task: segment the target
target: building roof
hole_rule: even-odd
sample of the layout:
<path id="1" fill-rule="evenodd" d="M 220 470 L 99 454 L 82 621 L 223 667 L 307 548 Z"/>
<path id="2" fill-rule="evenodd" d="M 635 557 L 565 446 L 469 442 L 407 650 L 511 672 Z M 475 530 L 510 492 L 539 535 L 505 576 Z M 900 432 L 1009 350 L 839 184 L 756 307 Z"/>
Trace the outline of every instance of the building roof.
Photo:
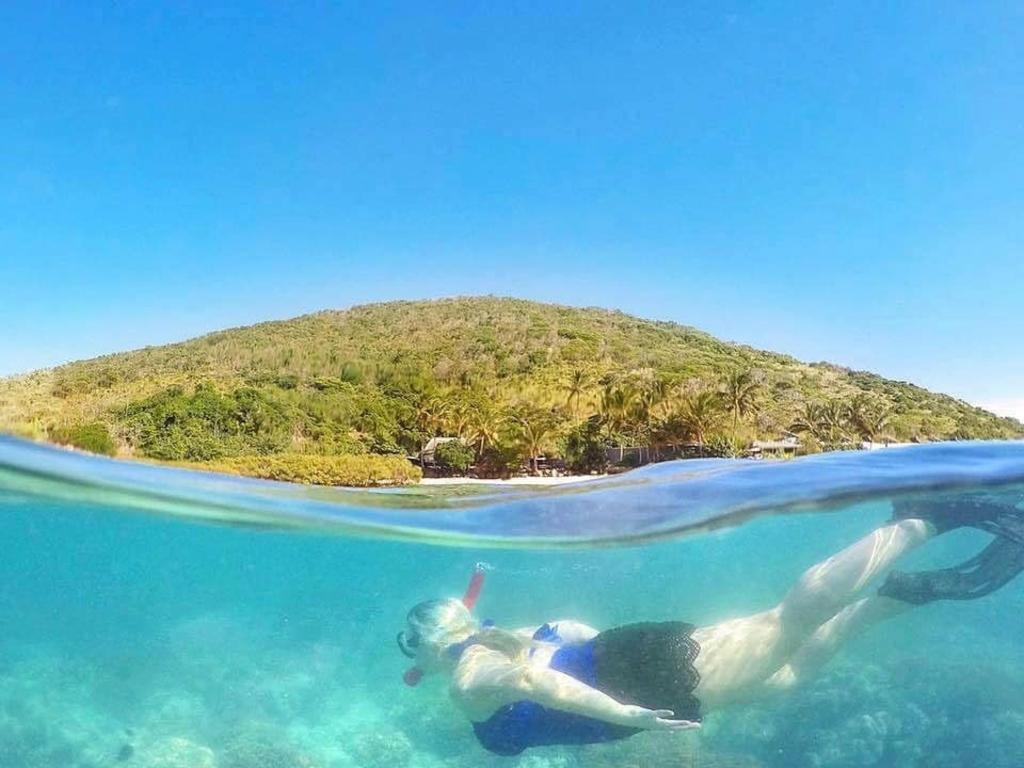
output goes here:
<path id="1" fill-rule="evenodd" d="M 795 449 L 800 447 L 800 442 L 798 438 L 791 436 L 787 436 L 780 439 L 774 440 L 755 440 L 751 442 L 750 447 L 753 450 L 786 450 Z"/>

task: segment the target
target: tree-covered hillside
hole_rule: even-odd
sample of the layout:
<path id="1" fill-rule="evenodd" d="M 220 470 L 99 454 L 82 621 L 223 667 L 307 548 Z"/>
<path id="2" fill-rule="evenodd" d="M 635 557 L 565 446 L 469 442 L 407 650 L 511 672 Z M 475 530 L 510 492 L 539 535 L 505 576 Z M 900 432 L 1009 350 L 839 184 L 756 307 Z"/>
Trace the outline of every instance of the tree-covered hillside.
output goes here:
<path id="1" fill-rule="evenodd" d="M 513 466 L 520 458 L 547 451 L 580 461 L 581 452 L 602 444 L 644 446 L 657 455 L 667 455 L 681 443 L 698 442 L 726 452 L 754 437 L 773 438 L 786 431 L 801 431 L 808 446 L 835 447 L 864 438 L 907 440 L 1012 437 L 1024 433 L 1022 424 L 915 386 L 827 364 L 806 364 L 789 357 L 724 342 L 696 329 L 600 309 L 581 309 L 503 298 L 458 298 L 435 301 L 375 304 L 222 331 L 185 342 L 101 357 L 0 381 L 0 429 L 106 452 L 165 460 L 202 462 L 279 454 L 316 456 L 415 453 L 431 435 L 459 435 L 473 449 L 478 465 Z"/>

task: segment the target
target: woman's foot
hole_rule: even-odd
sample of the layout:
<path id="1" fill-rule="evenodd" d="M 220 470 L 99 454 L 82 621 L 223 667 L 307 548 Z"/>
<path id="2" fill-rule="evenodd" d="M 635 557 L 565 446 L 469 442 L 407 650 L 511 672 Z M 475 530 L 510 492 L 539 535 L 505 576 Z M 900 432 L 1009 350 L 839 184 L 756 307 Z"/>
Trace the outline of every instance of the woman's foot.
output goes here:
<path id="1" fill-rule="evenodd" d="M 938 600 L 969 600 L 984 596 L 1003 586 L 1024 570 L 1024 543 L 1000 535 L 978 555 L 954 567 L 930 571 L 914 572 L 892 571 L 878 591 L 879 595 L 918 605 Z"/>

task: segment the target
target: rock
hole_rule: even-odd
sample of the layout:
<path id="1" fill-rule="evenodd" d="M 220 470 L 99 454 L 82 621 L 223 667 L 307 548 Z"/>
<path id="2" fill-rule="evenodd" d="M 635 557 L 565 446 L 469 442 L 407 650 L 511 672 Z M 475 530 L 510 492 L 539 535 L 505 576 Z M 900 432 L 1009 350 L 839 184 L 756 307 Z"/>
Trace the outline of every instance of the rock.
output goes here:
<path id="1" fill-rule="evenodd" d="M 407 736 L 397 729 L 385 729 L 357 734 L 346 747 L 347 752 L 356 765 L 366 768 L 403 768 L 411 764 L 414 750 Z"/>
<path id="2" fill-rule="evenodd" d="M 319 763 L 309 756 L 291 746 L 281 735 L 261 729 L 234 735 L 220 752 L 219 768 L 320 768 Z"/>
<path id="3" fill-rule="evenodd" d="M 213 750 L 182 737 L 169 737 L 152 742 L 137 750 L 131 760 L 122 765 L 136 765 L 146 768 L 219 768 Z"/>

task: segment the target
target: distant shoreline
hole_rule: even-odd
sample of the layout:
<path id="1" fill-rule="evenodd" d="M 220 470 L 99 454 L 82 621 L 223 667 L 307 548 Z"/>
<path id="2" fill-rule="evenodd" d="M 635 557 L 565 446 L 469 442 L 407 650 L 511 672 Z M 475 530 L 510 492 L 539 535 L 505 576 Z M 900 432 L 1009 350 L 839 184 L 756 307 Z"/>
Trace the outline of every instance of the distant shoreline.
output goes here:
<path id="1" fill-rule="evenodd" d="M 550 486 L 574 484 L 591 480 L 608 477 L 608 473 L 589 475 L 571 475 L 551 477 L 539 476 L 520 476 L 504 479 L 494 479 L 463 477 L 459 476 L 455 477 L 423 478 L 412 485 L 429 486 L 468 485 L 503 485 L 526 486 Z M 860 450 L 875 451 L 910 446 L 915 444 L 910 442 L 871 443 L 866 441 L 861 443 Z"/>
<path id="2" fill-rule="evenodd" d="M 421 478 L 414 486 L 484 485 L 546 486 L 565 485 L 603 478 L 609 476 L 606 474 L 598 475 L 573 475 L 553 477 L 536 476 L 519 476 L 506 479 L 490 479 L 463 477 L 437 478 Z"/>

